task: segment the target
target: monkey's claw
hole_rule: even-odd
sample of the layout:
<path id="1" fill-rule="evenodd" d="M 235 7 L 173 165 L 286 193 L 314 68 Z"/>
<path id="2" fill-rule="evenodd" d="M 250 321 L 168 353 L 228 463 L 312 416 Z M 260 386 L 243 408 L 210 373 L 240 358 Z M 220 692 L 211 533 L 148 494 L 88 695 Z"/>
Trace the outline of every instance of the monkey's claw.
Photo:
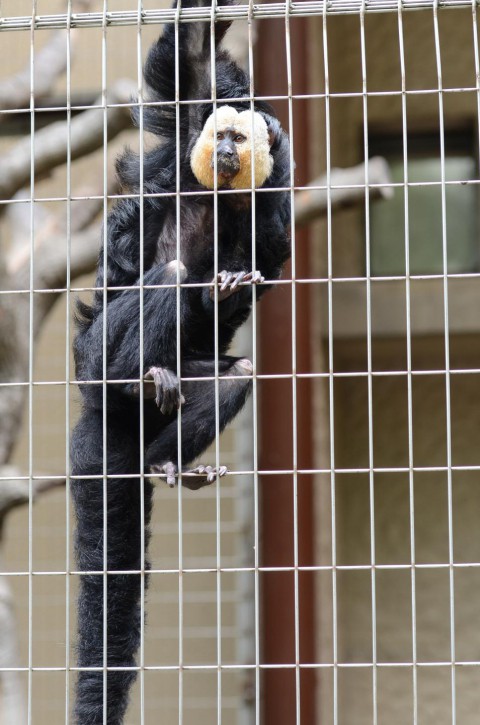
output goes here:
<path id="1" fill-rule="evenodd" d="M 218 300 L 221 301 L 227 298 L 235 292 L 240 284 L 258 284 L 264 282 L 264 278 L 259 270 L 250 272 L 241 271 L 234 273 L 224 270 L 219 273 L 216 281 L 219 285 Z M 210 290 L 210 298 L 213 300 L 215 296 L 215 280 L 213 280 Z"/>
<path id="2" fill-rule="evenodd" d="M 206 476 L 206 484 L 212 483 L 218 478 L 222 477 L 227 474 L 228 470 L 227 466 L 221 466 L 217 467 L 207 466 L 201 464 L 190 472 L 203 476 Z M 196 479 L 192 479 L 192 483 L 194 483 Z M 188 483 L 183 484 L 188 486 Z"/>
<path id="3" fill-rule="evenodd" d="M 146 373 L 144 377 L 145 383 L 154 383 L 154 392 L 150 390 L 151 385 L 144 385 L 145 396 L 150 398 L 155 397 L 155 401 L 160 410 L 163 415 L 169 415 L 177 409 L 185 402 L 184 397 L 180 394 L 178 378 L 173 372 L 166 368 L 158 367 L 151 367 Z"/>
<path id="4" fill-rule="evenodd" d="M 182 482 L 183 486 L 191 490 L 197 490 L 212 483 L 218 478 L 223 477 L 228 471 L 226 466 L 213 467 L 211 466 L 200 465 L 194 469 L 184 472 L 196 475 L 192 476 L 186 476 L 182 478 Z M 176 481 L 178 474 L 178 468 L 172 461 L 165 464 L 155 465 L 150 465 L 150 473 L 153 477 L 157 477 L 166 481 L 167 485 L 172 488 L 176 485 Z"/>
<path id="5" fill-rule="evenodd" d="M 182 479 L 183 485 L 191 490 L 197 490 L 214 482 L 218 478 L 223 477 L 228 471 L 226 466 L 213 467 L 200 464 L 200 465 L 186 473 L 195 474 L 195 476 L 186 476 Z"/>
<path id="6" fill-rule="evenodd" d="M 176 476 L 178 472 L 178 467 L 172 462 L 168 462 L 163 465 L 150 465 L 150 472 L 152 476 L 161 478 L 166 480 L 167 485 L 171 488 L 175 487 L 176 481 Z"/>

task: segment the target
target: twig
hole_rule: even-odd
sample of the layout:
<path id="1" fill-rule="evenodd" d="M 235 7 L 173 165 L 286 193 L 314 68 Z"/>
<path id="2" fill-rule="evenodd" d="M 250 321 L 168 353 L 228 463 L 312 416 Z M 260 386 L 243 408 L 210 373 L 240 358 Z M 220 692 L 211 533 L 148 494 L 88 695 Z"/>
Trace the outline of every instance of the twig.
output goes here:
<path id="1" fill-rule="evenodd" d="M 30 496 L 30 482 L 24 478 L 25 474 L 17 467 L 7 465 L 0 467 L 0 475 L 2 479 L 0 482 L 0 527 L 3 522 L 6 515 L 14 508 L 23 505 L 28 504 Z M 41 494 L 53 489 L 65 486 L 66 478 L 46 478 L 32 480 L 32 494 L 34 499 Z"/>

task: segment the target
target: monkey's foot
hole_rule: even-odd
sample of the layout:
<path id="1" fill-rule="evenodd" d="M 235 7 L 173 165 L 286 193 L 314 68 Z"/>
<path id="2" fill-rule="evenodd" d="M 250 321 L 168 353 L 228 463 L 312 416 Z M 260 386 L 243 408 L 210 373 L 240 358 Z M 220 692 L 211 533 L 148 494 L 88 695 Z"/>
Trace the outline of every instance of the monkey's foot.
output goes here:
<path id="1" fill-rule="evenodd" d="M 222 301 L 232 295 L 237 289 L 240 283 L 246 284 L 246 283 L 255 285 L 264 282 L 264 278 L 260 271 L 245 272 L 243 271 L 234 273 L 223 270 L 223 271 L 219 273 L 216 281 L 220 284 L 218 295 L 218 300 Z M 213 280 L 210 290 L 210 298 L 213 300 L 215 296 L 215 280 Z"/>
<path id="2" fill-rule="evenodd" d="M 160 410 L 163 415 L 169 415 L 177 409 L 185 402 L 184 397 L 180 394 L 178 378 L 173 372 L 166 368 L 158 367 L 151 367 L 146 373 L 144 377 L 145 384 L 144 385 L 144 394 L 146 398 L 151 398 L 155 397 L 155 401 Z M 154 388 L 149 384 L 154 383 Z"/>
<path id="3" fill-rule="evenodd" d="M 185 476 L 182 480 L 183 486 L 191 490 L 197 490 L 212 483 L 218 478 L 223 477 L 228 471 L 227 466 L 219 466 L 218 468 L 210 466 L 201 465 L 184 473 L 195 474 L 195 476 Z M 166 480 L 167 485 L 172 488 L 176 485 L 176 479 L 178 475 L 178 468 L 173 462 L 169 462 L 163 465 L 150 465 L 150 474 L 154 477 Z"/>
<path id="4" fill-rule="evenodd" d="M 168 486 L 172 488 L 176 485 L 176 477 L 178 473 L 178 469 L 176 465 L 172 462 L 168 462 L 163 465 L 152 465 L 149 467 L 150 473 L 153 477 L 157 477 L 161 479 L 165 479 Z"/>
<path id="5" fill-rule="evenodd" d="M 214 467 L 201 464 L 200 465 L 188 472 L 196 474 L 196 477 L 185 477 L 182 484 L 192 490 L 196 490 L 206 485 L 212 484 L 215 480 L 224 476 L 228 473 L 228 468 L 225 466 Z"/>

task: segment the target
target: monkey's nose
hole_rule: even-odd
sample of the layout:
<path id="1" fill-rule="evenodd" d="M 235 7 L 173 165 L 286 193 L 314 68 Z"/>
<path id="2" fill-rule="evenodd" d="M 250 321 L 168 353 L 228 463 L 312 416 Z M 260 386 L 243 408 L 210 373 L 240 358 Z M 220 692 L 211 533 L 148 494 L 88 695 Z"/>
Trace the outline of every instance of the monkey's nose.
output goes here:
<path id="1" fill-rule="evenodd" d="M 230 157 L 235 155 L 236 151 L 235 147 L 233 143 L 230 139 L 226 138 L 218 142 L 217 147 L 217 154 Z"/>
<path id="2" fill-rule="evenodd" d="M 227 152 L 225 148 L 220 153 L 217 149 L 217 173 L 224 176 L 226 178 L 232 178 L 240 171 L 240 163 L 238 155 L 234 148 L 233 152 Z M 212 154 L 211 165 L 213 169 L 215 165 L 214 154 Z"/>

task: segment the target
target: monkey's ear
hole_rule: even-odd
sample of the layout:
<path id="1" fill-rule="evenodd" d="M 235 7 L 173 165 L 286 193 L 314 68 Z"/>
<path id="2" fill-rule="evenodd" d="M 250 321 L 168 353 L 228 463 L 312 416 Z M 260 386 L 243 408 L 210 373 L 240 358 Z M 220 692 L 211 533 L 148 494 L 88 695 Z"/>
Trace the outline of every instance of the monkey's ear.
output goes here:
<path id="1" fill-rule="evenodd" d="M 278 120 L 274 117 L 267 114 L 262 114 L 267 124 L 268 135 L 269 145 L 271 150 L 275 150 L 280 143 L 282 132 L 281 126 Z"/>

